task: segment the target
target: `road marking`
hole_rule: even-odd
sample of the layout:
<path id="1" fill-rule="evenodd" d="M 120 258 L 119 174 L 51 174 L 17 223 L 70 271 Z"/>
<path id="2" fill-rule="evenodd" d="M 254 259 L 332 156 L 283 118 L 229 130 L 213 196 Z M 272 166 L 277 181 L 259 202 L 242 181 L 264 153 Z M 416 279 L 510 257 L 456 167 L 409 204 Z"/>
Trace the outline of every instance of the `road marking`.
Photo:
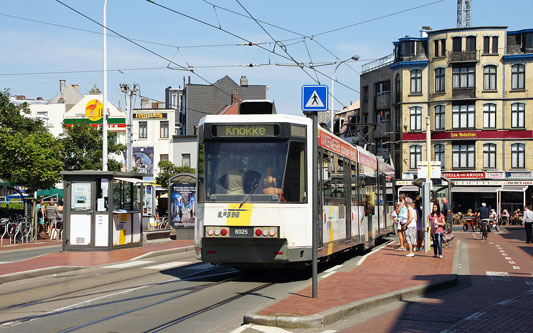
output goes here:
<path id="1" fill-rule="evenodd" d="M 329 272 L 321 276 L 320 275 L 320 279 L 324 279 L 336 273 L 336 271 L 331 271 L 333 272 Z"/>
<path id="2" fill-rule="evenodd" d="M 504 250 L 501 249 L 499 250 L 501 253 L 506 252 Z"/>
<path id="3" fill-rule="evenodd" d="M 521 268 L 518 266 L 513 266 L 512 265 L 513 269 L 518 270 Z"/>
<path id="4" fill-rule="evenodd" d="M 167 262 L 169 263 L 165 263 L 152 266 L 144 267 L 141 269 L 148 269 L 161 270 L 165 270 L 182 266 L 184 266 L 192 263 L 188 262 Z"/>
<path id="5" fill-rule="evenodd" d="M 512 300 L 514 299 L 509 299 L 507 300 L 502 301 L 496 304 L 500 305 L 506 305 L 514 301 Z"/>
<path id="6" fill-rule="evenodd" d="M 517 263 L 514 261 L 508 260 L 509 265 L 510 264 L 514 264 L 513 265 Z"/>
<path id="7" fill-rule="evenodd" d="M 134 261 L 130 262 L 127 262 L 114 265 L 106 266 L 102 267 L 105 268 L 114 268 L 112 269 L 120 268 L 124 268 L 138 266 L 140 265 L 153 263 L 153 261 Z"/>
<path id="8" fill-rule="evenodd" d="M 489 242 L 489 244 L 494 245 L 494 243 L 493 242 Z"/>
<path id="9" fill-rule="evenodd" d="M 324 271 L 324 272 L 329 273 L 327 272 L 335 271 L 343 266 L 344 265 L 337 265 L 333 267 L 331 267 L 331 268 Z"/>
<path id="10" fill-rule="evenodd" d="M 11 262 L 0 262 L 0 264 L 6 264 Z"/>
<path id="11" fill-rule="evenodd" d="M 510 257 L 505 257 L 506 260 L 512 260 L 512 258 Z"/>
<path id="12" fill-rule="evenodd" d="M 508 273 L 506 272 L 500 272 L 490 271 L 486 271 L 486 275 L 487 275 L 489 280 L 511 281 L 509 280 L 511 280 Z"/>
<path id="13" fill-rule="evenodd" d="M 463 319 L 468 320 L 472 320 L 477 319 L 484 315 L 486 313 L 484 312 L 476 312 L 465 318 Z"/>
<path id="14" fill-rule="evenodd" d="M 249 328 L 250 329 L 266 333 L 289 333 L 292 331 L 288 331 L 277 327 L 266 326 L 253 324 L 246 324 L 230 332 L 231 333 L 239 333 L 243 332 Z"/>
<path id="15" fill-rule="evenodd" d="M 506 253 L 502 253 L 502 254 L 504 257 L 509 255 Z"/>
<path id="16" fill-rule="evenodd" d="M 356 266 L 360 266 L 366 259 L 366 258 L 372 254 L 377 252 L 390 244 L 391 243 L 387 242 L 385 244 L 378 246 L 380 247 L 375 248 L 370 252 L 366 254 L 357 262 Z"/>

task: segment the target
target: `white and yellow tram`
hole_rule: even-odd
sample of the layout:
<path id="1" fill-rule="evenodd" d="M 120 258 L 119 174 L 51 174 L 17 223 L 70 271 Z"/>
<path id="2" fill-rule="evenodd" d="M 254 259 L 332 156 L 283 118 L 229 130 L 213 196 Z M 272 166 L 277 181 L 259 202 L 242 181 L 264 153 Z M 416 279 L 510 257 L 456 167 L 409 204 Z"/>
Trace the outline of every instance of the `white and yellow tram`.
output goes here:
<path id="1" fill-rule="evenodd" d="M 318 255 L 320 259 L 351 247 L 371 247 L 377 238 L 392 231 L 392 189 L 390 182 L 394 174 L 393 168 L 360 147 L 355 147 L 324 129 L 319 129 L 318 146 L 319 157 L 318 188 L 312 188 L 312 121 L 304 117 L 270 114 L 266 115 L 238 115 L 206 116 L 200 121 L 198 130 L 198 175 L 197 210 L 195 230 L 195 246 L 197 258 L 205 262 L 233 265 L 283 265 L 308 262 L 312 260 L 312 191 L 319 190 L 319 244 Z"/>

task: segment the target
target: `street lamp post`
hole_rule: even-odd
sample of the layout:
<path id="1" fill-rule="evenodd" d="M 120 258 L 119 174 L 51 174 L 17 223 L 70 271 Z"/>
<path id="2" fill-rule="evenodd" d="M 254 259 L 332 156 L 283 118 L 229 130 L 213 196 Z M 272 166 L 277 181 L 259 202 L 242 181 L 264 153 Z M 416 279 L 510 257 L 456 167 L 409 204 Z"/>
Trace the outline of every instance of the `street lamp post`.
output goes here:
<path id="1" fill-rule="evenodd" d="M 102 164 L 103 162 L 102 168 L 103 172 L 108 170 L 108 155 L 107 132 L 108 131 L 107 124 L 107 37 L 106 18 L 107 0 L 105 0 L 104 4 L 103 15 L 103 65 L 104 69 L 103 98 L 102 123 L 103 135 L 102 152 L 103 156 Z"/>
<path id="2" fill-rule="evenodd" d="M 334 121 L 334 105 L 335 101 L 334 94 L 334 85 L 336 72 L 340 65 L 350 60 L 356 61 L 360 60 L 358 55 L 355 55 L 350 58 L 344 60 L 338 63 L 333 72 L 332 78 L 331 91 L 332 100 L 331 107 L 330 131 L 333 133 Z"/>

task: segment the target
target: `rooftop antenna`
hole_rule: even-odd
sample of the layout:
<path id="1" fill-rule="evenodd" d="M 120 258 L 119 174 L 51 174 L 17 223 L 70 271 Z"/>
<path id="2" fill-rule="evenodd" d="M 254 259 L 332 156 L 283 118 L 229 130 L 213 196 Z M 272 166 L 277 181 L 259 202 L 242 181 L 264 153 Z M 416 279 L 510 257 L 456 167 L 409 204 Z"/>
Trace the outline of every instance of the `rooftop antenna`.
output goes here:
<path id="1" fill-rule="evenodd" d="M 472 0 L 457 0 L 457 26 L 458 28 L 467 27 L 471 27 L 472 20 L 471 19 L 471 8 Z"/>

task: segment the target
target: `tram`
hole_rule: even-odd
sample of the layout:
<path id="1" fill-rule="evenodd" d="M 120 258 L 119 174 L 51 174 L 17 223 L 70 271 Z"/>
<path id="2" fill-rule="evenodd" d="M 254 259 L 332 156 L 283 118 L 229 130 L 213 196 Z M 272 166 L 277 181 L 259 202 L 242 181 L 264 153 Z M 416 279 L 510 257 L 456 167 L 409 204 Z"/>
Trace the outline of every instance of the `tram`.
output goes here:
<path id="1" fill-rule="evenodd" d="M 318 225 L 319 239 L 318 258 L 326 258 L 338 252 L 354 247 L 368 248 L 374 245 L 376 239 L 392 231 L 391 215 L 393 207 L 392 188 L 393 168 L 361 147 L 355 147 L 324 129 L 319 129 L 318 136 L 319 170 L 318 189 L 312 187 L 312 121 L 308 118 L 296 116 L 271 114 L 255 115 L 208 115 L 200 121 L 198 129 L 197 213 L 195 223 L 195 249 L 197 258 L 205 262 L 235 266 L 281 266 L 295 264 L 303 264 L 312 260 L 312 191 L 319 191 L 319 209 Z"/>

